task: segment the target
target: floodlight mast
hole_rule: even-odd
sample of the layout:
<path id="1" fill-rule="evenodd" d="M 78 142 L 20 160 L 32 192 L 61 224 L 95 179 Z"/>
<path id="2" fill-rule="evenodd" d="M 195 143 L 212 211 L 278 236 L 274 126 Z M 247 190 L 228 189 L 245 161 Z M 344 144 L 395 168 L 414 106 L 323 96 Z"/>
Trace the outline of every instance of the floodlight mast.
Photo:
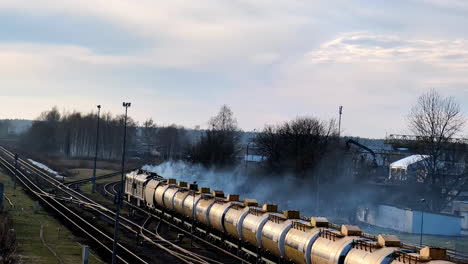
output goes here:
<path id="1" fill-rule="evenodd" d="M 338 133 L 338 137 L 340 137 L 341 131 L 341 122 L 342 112 L 343 106 L 339 106 L 339 122 Z"/>
<path id="2" fill-rule="evenodd" d="M 120 187 L 116 194 L 116 210 L 114 230 L 113 250 L 112 253 L 112 264 L 116 264 L 117 258 L 118 231 L 119 225 L 120 209 L 122 205 L 123 196 L 124 190 L 124 185 L 125 177 L 124 179 L 125 163 L 126 138 L 127 119 L 127 115 L 128 109 L 132 104 L 129 102 L 123 102 L 123 107 L 125 107 L 124 126 L 123 149 L 122 153 L 121 174 L 121 178 Z"/>
<path id="3" fill-rule="evenodd" d="M 92 181 L 92 192 L 93 194 L 96 190 L 96 167 L 98 151 L 99 139 L 99 129 L 100 117 L 100 113 L 101 105 L 97 105 L 98 110 L 97 117 L 97 121 L 96 138 L 95 155 L 94 159 L 94 163 Z"/>

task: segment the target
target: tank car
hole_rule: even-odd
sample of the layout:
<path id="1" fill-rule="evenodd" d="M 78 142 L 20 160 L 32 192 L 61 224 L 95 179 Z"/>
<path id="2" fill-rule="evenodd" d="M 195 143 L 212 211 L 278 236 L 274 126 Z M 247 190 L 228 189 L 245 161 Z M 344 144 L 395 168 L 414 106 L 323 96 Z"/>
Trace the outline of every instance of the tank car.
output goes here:
<path id="1" fill-rule="evenodd" d="M 185 182 L 180 182 L 175 186 L 171 186 L 168 188 L 166 190 L 163 195 L 163 199 L 164 207 L 170 210 L 175 210 L 174 207 L 174 198 L 177 193 L 183 189 L 186 189 L 187 185 L 187 183 Z"/>
<path id="2" fill-rule="evenodd" d="M 191 218 L 195 215 L 195 211 L 194 208 L 196 208 L 197 204 L 203 195 L 205 195 L 209 193 L 211 189 L 203 187 L 197 192 L 195 192 L 188 195 L 183 201 L 183 215 L 184 215 Z"/>
<path id="3" fill-rule="evenodd" d="M 393 260 L 388 263 L 393 264 L 402 264 L 415 263 L 436 264 L 453 264 L 454 262 L 449 261 L 449 257 L 447 255 L 446 249 L 442 248 L 428 247 L 423 247 L 418 253 L 400 249 L 394 252 L 393 256 Z"/>
<path id="4" fill-rule="evenodd" d="M 164 195 L 166 191 L 170 188 L 177 188 L 176 181 L 175 179 L 169 179 L 165 182 L 163 182 L 156 187 L 154 195 L 154 198 L 157 205 L 162 207 L 165 208 L 164 199 Z"/>
<path id="5" fill-rule="evenodd" d="M 210 194 L 210 188 L 202 188 L 198 190 L 196 185 L 189 186 L 184 182 L 176 183 L 175 179 L 163 180 L 153 174 L 138 170 L 126 174 L 125 192 L 129 202 L 150 208 L 160 207 L 175 211 L 180 214 L 198 221 L 219 231 L 228 234 L 237 239 L 241 239 L 257 247 L 268 251 L 274 255 L 296 263 L 307 264 L 402 264 L 423 262 L 427 264 L 452 264 L 444 249 L 436 248 L 422 248 L 419 253 L 400 248 L 400 242 L 395 236 L 387 235 L 378 235 L 377 240 L 363 237 L 358 226 L 342 225 L 338 232 L 338 227 L 329 228 L 328 219 L 321 217 L 313 217 L 308 221 L 299 218 L 299 211 L 286 211 L 282 214 L 276 212 L 278 206 L 265 204 L 261 209 L 255 199 L 246 199 L 240 203 L 238 194 L 225 197 L 223 191 L 216 191 Z"/>
<path id="6" fill-rule="evenodd" d="M 148 208 L 150 208 L 154 209 L 156 206 L 156 202 L 154 198 L 155 191 L 156 189 L 162 182 L 161 180 L 151 179 L 153 180 L 148 181 L 146 185 L 145 186 L 145 203 Z"/>
<path id="7" fill-rule="evenodd" d="M 222 199 L 216 200 L 216 201 L 212 206 L 209 213 L 209 220 L 211 227 L 212 227 L 221 232 L 225 232 L 224 222 L 225 216 L 227 212 L 230 208 L 232 206 L 235 204 L 239 204 L 239 195 L 234 195 L 230 194 L 232 195 L 228 195 L 226 199 Z"/>
<path id="8" fill-rule="evenodd" d="M 216 201 L 221 200 L 225 200 L 224 193 L 221 191 L 212 191 L 214 192 L 210 195 L 203 195 L 199 201 L 196 205 L 195 209 L 196 211 L 196 220 L 208 226 L 210 226 L 209 215 L 211 207 L 215 204 Z"/>
<path id="9" fill-rule="evenodd" d="M 285 240 L 285 254 L 287 259 L 296 263 L 303 264 L 311 264 L 311 260 L 310 258 L 312 245 L 318 237 L 319 233 L 323 228 L 327 228 L 329 223 L 327 219 L 323 217 L 312 217 L 310 221 L 298 220 L 293 221 L 291 228 L 287 234 Z"/>
<path id="10" fill-rule="evenodd" d="M 285 239 L 286 235 L 290 229 L 293 222 L 292 219 L 299 219 L 299 211 L 284 211 L 284 214 L 278 213 L 271 214 L 268 218 L 268 221 L 264 225 L 261 234 L 261 245 L 264 249 L 268 251 L 274 255 L 280 257 L 285 257 Z"/>
<path id="11" fill-rule="evenodd" d="M 226 232 L 235 238 L 241 239 L 242 235 L 242 223 L 244 219 L 249 212 L 249 208 L 258 206 L 258 202 L 253 199 L 245 199 L 243 203 L 233 204 L 226 213 L 223 223 L 225 228 Z"/>
<path id="12" fill-rule="evenodd" d="M 352 247 L 353 240 L 362 240 L 360 227 L 349 225 L 341 225 L 341 232 L 333 229 L 326 229 L 320 232 L 319 238 L 314 242 L 312 247 L 311 254 L 311 262 L 315 264 L 343 264 L 346 256 Z"/>
<path id="13" fill-rule="evenodd" d="M 194 191 L 186 188 L 181 188 L 175 195 L 173 199 L 173 207 L 176 212 L 182 215 L 184 215 L 184 202 L 187 197 Z"/>
<path id="14" fill-rule="evenodd" d="M 344 264 L 389 264 L 392 260 L 394 252 L 400 249 L 400 240 L 396 236 L 392 235 L 379 235 L 377 241 L 359 240 L 354 241 L 352 249 L 348 253 L 345 258 Z"/>
<path id="15" fill-rule="evenodd" d="M 268 220 L 269 216 L 273 213 L 277 213 L 277 205 L 269 204 L 264 204 L 262 208 L 256 207 L 251 207 L 248 214 L 247 214 L 242 223 L 242 239 L 247 242 L 248 242 L 257 247 L 261 249 L 262 245 L 261 236 L 263 227 Z"/>

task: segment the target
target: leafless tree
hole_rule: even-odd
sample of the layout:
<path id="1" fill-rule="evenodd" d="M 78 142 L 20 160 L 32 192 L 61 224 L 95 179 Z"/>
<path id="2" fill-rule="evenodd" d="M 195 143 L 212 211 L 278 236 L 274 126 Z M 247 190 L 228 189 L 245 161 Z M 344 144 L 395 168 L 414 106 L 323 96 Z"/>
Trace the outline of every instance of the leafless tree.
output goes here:
<path id="1" fill-rule="evenodd" d="M 177 126 L 176 124 L 171 124 L 173 125 L 162 127 L 157 127 L 157 135 L 156 142 L 158 151 L 159 151 L 164 159 L 180 159 L 183 154 L 184 146 L 186 143 L 186 132 L 185 128 L 181 126 Z"/>
<path id="2" fill-rule="evenodd" d="M 258 134 L 255 140 L 259 153 L 267 158 L 266 163 L 269 170 L 279 172 L 287 170 L 291 170 L 299 176 L 303 177 L 306 172 L 315 167 L 323 155 L 332 139 L 336 138 L 337 132 L 336 124 L 334 120 L 324 121 L 315 118 L 307 117 L 301 117 L 277 126 L 271 125 L 267 125 L 262 132 Z"/>
<path id="3" fill-rule="evenodd" d="M 55 106 L 49 111 L 43 112 L 33 123 L 29 131 L 24 134 L 21 141 L 28 150 L 49 154 L 58 155 L 63 155 L 70 157 L 88 158 L 93 157 L 95 152 L 96 128 L 96 113 L 92 113 L 84 114 L 79 112 L 65 113 L 60 113 Z M 123 115 L 113 116 L 109 113 L 102 113 L 101 118 L 99 137 L 98 157 L 101 159 L 117 159 L 121 158 L 124 119 Z M 130 151 L 133 147 L 136 139 L 136 123 L 130 116 L 127 120 L 127 140 Z"/>
<path id="4" fill-rule="evenodd" d="M 427 186 L 427 190 L 432 198 L 430 205 L 434 211 L 438 211 L 443 210 L 447 203 L 454 199 L 468 183 L 467 171 L 463 171 L 463 166 L 458 165 L 466 163 L 467 148 L 466 144 L 457 142 L 455 139 L 462 131 L 466 120 L 461 110 L 459 105 L 453 97 L 444 97 L 438 93 L 434 88 L 419 97 L 416 104 L 412 109 L 408 117 L 409 125 L 411 131 L 417 137 L 416 148 L 419 154 L 430 156 L 422 162 L 426 172 L 421 177 L 424 182 Z"/>
<path id="5" fill-rule="evenodd" d="M 209 122 L 209 125 L 211 129 L 219 131 L 234 131 L 238 129 L 237 125 L 237 121 L 236 118 L 234 118 L 232 110 L 226 105 L 222 105 L 217 115 L 211 118 Z"/>
<path id="6" fill-rule="evenodd" d="M 200 163 L 207 167 L 216 166 L 218 167 L 231 166 L 236 163 L 236 155 L 238 151 L 239 131 L 236 120 L 232 111 L 227 105 L 222 105 L 217 115 L 211 118 L 208 123 L 210 128 L 202 135 L 197 143 L 189 147 L 188 154 L 192 162 Z"/>
<path id="7" fill-rule="evenodd" d="M 143 126 L 141 129 L 141 141 L 142 145 L 145 150 L 145 158 L 149 158 L 157 154 L 157 141 L 158 129 L 156 123 L 152 120 L 154 119 L 150 118 L 145 121 L 144 120 Z"/>

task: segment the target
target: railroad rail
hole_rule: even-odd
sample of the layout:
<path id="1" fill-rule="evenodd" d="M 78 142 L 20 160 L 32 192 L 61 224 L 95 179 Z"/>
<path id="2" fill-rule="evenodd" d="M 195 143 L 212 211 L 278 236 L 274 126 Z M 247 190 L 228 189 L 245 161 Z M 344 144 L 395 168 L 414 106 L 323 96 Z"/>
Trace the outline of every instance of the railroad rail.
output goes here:
<path id="1" fill-rule="evenodd" d="M 92 178 L 85 178 L 87 179 L 83 179 L 72 181 L 67 182 L 63 183 L 67 186 L 70 186 L 77 185 L 85 183 L 92 181 Z M 103 175 L 97 176 L 95 177 L 96 181 L 99 180 L 113 177 L 119 175 L 121 175 L 122 172 L 120 171 L 116 171 L 118 172 L 115 172 Z M 123 173 L 126 173 L 137 169 L 138 168 L 134 168 L 132 169 L 128 169 Z"/>
<path id="2" fill-rule="evenodd" d="M 107 243 L 102 241 L 113 242 L 112 238 L 108 236 L 103 232 L 97 228 L 91 223 L 80 216 L 55 197 L 49 194 L 20 170 L 16 168 L 13 164 L 3 157 L 0 157 L 0 165 L 4 167 L 6 171 L 10 172 L 27 190 L 47 207 L 56 213 L 93 241 L 97 245 L 104 249 L 108 254 L 112 254 L 112 247 Z M 133 253 L 124 246 L 119 243 L 119 247 L 123 253 L 118 254 L 117 256 L 121 263 L 148 263 Z"/>
<path id="3" fill-rule="evenodd" d="M 201 216 L 197 215 L 198 221 L 193 221 L 194 217 L 191 218 L 187 213 L 180 213 L 180 208 L 174 209 L 170 207 L 171 203 L 174 208 L 175 206 L 175 198 L 170 198 L 166 200 L 165 196 L 172 197 L 177 197 L 173 192 L 169 192 L 170 184 L 172 184 L 173 188 L 181 190 L 181 186 L 185 185 L 184 188 L 187 187 L 185 182 L 179 182 L 178 185 L 174 179 L 163 180 L 167 183 L 162 183 L 162 185 L 157 185 L 159 189 L 156 188 L 154 184 L 150 183 L 153 179 L 148 180 L 148 176 L 152 177 L 153 176 L 143 172 L 138 180 L 140 182 L 144 182 L 149 188 L 153 188 L 154 192 L 154 198 L 156 202 L 149 200 L 147 203 L 147 199 L 142 201 L 148 206 L 144 206 L 143 210 L 139 205 L 142 205 L 136 201 L 133 203 L 126 203 L 131 207 L 144 212 L 148 214 L 153 214 L 159 217 L 168 221 L 168 222 L 180 227 L 192 227 L 192 223 L 196 223 L 200 222 L 200 226 L 193 226 L 195 231 L 202 230 L 199 232 L 204 239 L 214 238 L 218 245 L 231 242 L 232 245 L 233 238 L 229 241 L 229 236 L 223 236 L 223 231 L 216 232 L 215 228 L 209 228 L 213 226 L 209 223 L 205 226 L 206 222 L 203 222 L 203 218 L 205 213 L 197 207 L 193 210 L 197 212 L 203 212 L 199 215 Z M 248 252 L 249 247 L 247 245 L 241 249 L 238 244 L 234 244 L 232 247 L 236 252 L 245 251 L 242 249 L 247 248 L 246 252 L 251 256 L 256 257 L 256 262 L 260 260 L 263 262 L 274 262 L 276 261 L 285 263 L 286 259 L 279 257 L 273 258 L 263 254 L 267 254 L 270 252 L 262 252 L 261 250 L 257 250 L 253 249 L 254 253 Z M 447 250 L 448 260 L 457 263 L 468 263 L 468 257 L 466 254 L 452 250 Z M 417 246 L 413 244 L 408 243 L 404 243 L 398 248 L 406 249 L 410 250 L 414 252 L 419 252 L 424 247 Z M 331 223 L 327 221 L 328 227 L 336 230 L 335 234 L 343 234 L 343 228 L 347 226 L 338 225 Z M 373 241 L 378 241 L 377 237 L 370 234 L 363 234 L 359 229 L 359 236 L 370 239 Z M 128 173 L 127 177 L 134 177 L 136 179 L 139 177 Z M 250 227 L 243 224 L 241 228 L 249 229 Z M 214 191 L 209 197 L 217 197 Z M 304 221 L 308 222 L 310 220 L 307 218 L 300 218 Z M 129 183 L 129 186 L 132 185 L 131 189 L 132 188 L 138 188 L 133 185 Z M 247 261 L 252 260 L 248 257 L 245 257 Z M 115 188 L 112 188 L 112 192 L 116 192 Z M 128 191 L 128 195 L 131 195 L 132 192 Z M 264 256 L 258 255 L 259 251 L 262 255 Z M 207 207 L 206 202 L 203 206 Z M 161 196 L 163 197 L 163 201 L 161 201 Z M 258 253 L 255 256 L 255 250 Z M 151 205 L 151 209 L 147 208 Z M 190 230 L 190 228 L 186 228 L 186 230 Z M 107 191 L 111 188 L 106 188 Z M 166 196 L 166 190 L 168 194 Z M 134 198 L 136 196 L 130 196 Z M 276 216 L 275 214 L 270 216 Z M 229 221 L 233 221 L 231 218 Z M 204 201 L 211 199 L 209 198 Z M 209 219 L 214 222 L 211 218 Z M 183 193 L 185 191 L 180 191 Z M 166 207 L 167 203 L 169 205 Z M 206 228 L 203 228 L 204 225 Z M 430 246 L 427 248 L 431 248 Z"/>
<path id="4" fill-rule="evenodd" d="M 20 169 L 25 170 L 28 175 L 36 174 L 35 178 L 39 177 L 47 182 L 57 190 L 65 193 L 67 195 L 61 197 L 41 190 L 41 197 L 54 200 L 70 211 L 72 210 L 61 203 L 72 203 L 77 204 L 82 208 L 91 210 L 113 222 L 115 219 L 115 213 L 111 210 L 80 193 L 61 182 L 50 175 L 24 160 L 18 159 L 19 168 L 14 167 L 13 162 L 8 162 L 5 158 L 1 157 L 2 165 L 6 166 L 12 174 L 21 175 L 22 179 L 28 180 L 29 182 L 34 183 Z M 182 262 L 187 263 L 210 264 L 210 263 L 217 264 L 221 262 L 197 254 L 184 249 L 172 243 L 165 242 L 165 246 L 153 242 L 154 239 L 160 240 L 164 240 L 161 236 L 145 228 L 145 224 L 141 225 L 123 216 L 120 216 L 120 226 L 137 236 L 142 237 L 152 244 L 178 259 Z M 123 250 L 127 255 L 127 253 L 135 258 L 129 261 L 125 261 L 122 257 L 119 257 L 123 263 L 149 263 L 135 254 L 119 243 L 119 251 Z M 96 228 L 91 223 L 87 222 L 88 226 L 101 233 L 103 237 L 96 240 L 95 237 L 90 236 L 93 240 L 98 241 L 101 246 L 103 245 L 102 240 L 113 242 L 112 238 Z M 0 146 L 0 151 L 11 159 L 14 159 L 14 154 Z M 106 246 L 105 248 L 108 252 L 112 252 L 111 247 Z M 84 227 L 79 229 L 86 232 Z M 168 248 L 178 248 L 174 250 Z M 73 214 L 79 217 L 76 213 Z M 104 176 L 112 177 L 107 175 Z"/>
<path id="5" fill-rule="evenodd" d="M 193 237 L 193 239 L 198 241 L 239 261 L 242 263 L 260 263 L 275 264 L 281 262 L 275 258 L 276 257 L 260 255 L 256 249 L 240 244 L 239 241 L 231 241 L 220 238 L 218 234 L 212 233 L 211 231 L 200 225 L 195 225 L 192 230 L 192 222 L 183 220 L 178 216 L 169 211 L 162 210 L 161 208 L 156 208 L 154 213 L 126 201 L 123 201 L 126 205 L 134 210 L 144 214 L 148 217 L 152 217 L 160 221 L 181 232 L 185 235 Z M 104 194 L 113 200 L 119 186 L 120 181 L 107 183 L 104 187 Z M 282 263 L 290 263 L 289 261 L 282 260 Z M 221 244 L 218 243 L 222 240 Z"/>
<path id="6" fill-rule="evenodd" d="M 158 228 L 160 223 L 164 223 L 178 230 L 187 235 L 193 235 L 193 238 L 206 244 L 211 247 L 245 263 L 252 263 L 260 261 L 267 263 L 276 263 L 274 260 L 260 256 L 254 250 L 244 247 L 226 240 L 221 240 L 223 245 L 217 244 L 221 239 L 215 238 L 216 234 L 212 233 L 200 226 L 193 226 L 194 233 L 190 232 L 192 229 L 192 224 L 172 214 L 166 210 L 157 209 L 152 213 L 125 201 L 124 202 L 133 210 L 138 211 L 146 215 L 146 221 L 142 224 L 138 224 L 122 216 L 121 215 L 122 227 L 153 245 L 163 250 L 177 258 L 182 262 L 187 263 L 220 263 L 218 261 L 190 252 L 185 249 L 181 248 L 173 242 L 165 239 L 158 233 Z M 36 191 L 40 197 L 54 201 L 62 206 L 66 203 L 76 203 L 85 208 L 98 212 L 113 222 L 114 212 L 99 204 L 82 194 L 70 188 L 65 184 L 23 160 L 19 160 L 19 168 L 17 169 L 6 159 L 0 156 L 0 163 L 12 173 L 22 174 L 20 178 L 24 180 L 28 179 L 31 184 L 35 184 L 28 178 L 37 176 L 46 181 L 57 190 L 66 193 L 71 199 L 64 196 L 60 196 L 52 194 L 43 190 L 29 190 L 32 192 Z M 108 183 L 104 186 L 104 191 L 108 197 L 113 197 L 117 191 L 116 187 L 120 181 Z M 449 255 L 451 260 L 460 263 L 467 259 L 467 256 L 458 252 L 448 250 Z M 147 227 L 153 220 L 157 220 L 157 227 L 155 232 L 150 231 Z M 0 152 L 4 152 L 12 160 L 13 154 L 0 146 Z M 405 248 L 412 249 L 418 249 L 421 247 L 410 244 L 406 244 Z M 21 181 L 25 187 L 29 183 Z M 146 262 L 129 262 L 132 263 L 148 263 Z M 23 174 L 22 169 L 29 177 Z M 369 234 L 369 237 L 375 238 Z"/>

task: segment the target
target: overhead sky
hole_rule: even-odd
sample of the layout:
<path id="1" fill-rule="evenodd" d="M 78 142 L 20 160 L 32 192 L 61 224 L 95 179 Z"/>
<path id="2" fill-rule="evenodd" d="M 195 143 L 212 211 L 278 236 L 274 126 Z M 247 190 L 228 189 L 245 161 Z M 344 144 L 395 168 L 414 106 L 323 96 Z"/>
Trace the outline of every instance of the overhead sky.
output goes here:
<path id="1" fill-rule="evenodd" d="M 433 87 L 443 95 L 455 97 L 468 114 L 468 0 L 397 0 L 387 1 L 365 0 L 304 1 L 288 0 L 166 0 L 0 0 L 0 118 L 35 118 L 44 110 L 57 106 L 62 110 L 92 111 L 98 103 L 107 111 L 120 114 L 123 110 L 122 101 L 131 101 L 130 115 L 141 122 L 150 117 L 162 125 L 175 123 L 189 127 L 206 127 L 209 117 L 215 115 L 222 104 L 230 105 L 243 130 L 261 129 L 266 124 L 274 124 L 300 116 L 315 116 L 321 118 L 337 118 L 339 105 L 344 105 L 342 127 L 345 135 L 380 138 L 387 134 L 408 132 L 405 118 L 419 95 Z"/>

